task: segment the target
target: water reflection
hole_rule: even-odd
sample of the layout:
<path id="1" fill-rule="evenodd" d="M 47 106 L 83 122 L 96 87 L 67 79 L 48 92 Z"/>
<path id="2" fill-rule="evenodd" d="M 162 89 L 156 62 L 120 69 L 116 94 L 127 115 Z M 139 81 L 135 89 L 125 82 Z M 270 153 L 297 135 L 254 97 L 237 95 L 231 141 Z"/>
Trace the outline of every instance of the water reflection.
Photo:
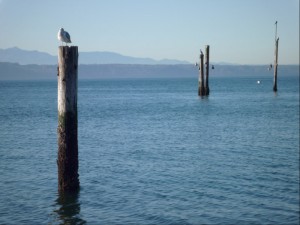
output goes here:
<path id="1" fill-rule="evenodd" d="M 79 191 L 75 192 L 69 193 L 58 193 L 58 197 L 55 202 L 57 207 L 59 208 L 54 210 L 54 214 L 57 216 L 56 220 L 58 224 L 62 224 L 66 225 L 68 224 L 73 225 L 86 224 L 86 221 L 80 218 L 80 203 L 78 199 L 79 199 Z"/>

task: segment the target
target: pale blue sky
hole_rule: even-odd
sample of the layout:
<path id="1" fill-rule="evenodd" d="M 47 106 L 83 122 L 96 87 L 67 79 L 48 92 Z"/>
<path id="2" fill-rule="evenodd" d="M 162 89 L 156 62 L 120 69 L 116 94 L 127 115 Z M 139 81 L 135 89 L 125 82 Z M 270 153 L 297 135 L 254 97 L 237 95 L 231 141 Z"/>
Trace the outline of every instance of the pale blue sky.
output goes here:
<path id="1" fill-rule="evenodd" d="M 56 36 L 60 26 L 70 33 L 73 44 L 78 46 L 80 51 L 110 51 L 136 57 L 148 57 L 156 59 L 168 58 L 195 62 L 199 56 L 199 49 L 209 44 L 211 48 L 211 62 L 226 62 L 244 64 L 266 64 L 273 63 L 274 57 L 274 49 L 275 21 L 278 20 L 279 52 L 279 64 L 299 64 L 299 0 L 147 0 L 12 0 L 0 0 L 0 48 L 7 48 L 16 46 L 22 49 L 44 51 L 56 56 L 59 43 Z"/>

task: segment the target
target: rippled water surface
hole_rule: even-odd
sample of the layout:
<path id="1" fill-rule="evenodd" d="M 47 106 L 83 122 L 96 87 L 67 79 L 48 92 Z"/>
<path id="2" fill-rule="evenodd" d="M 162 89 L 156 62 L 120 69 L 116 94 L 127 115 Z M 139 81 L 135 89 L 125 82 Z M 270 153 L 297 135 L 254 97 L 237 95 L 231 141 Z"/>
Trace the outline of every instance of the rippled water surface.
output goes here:
<path id="1" fill-rule="evenodd" d="M 283 77 L 278 83 L 279 92 L 275 95 L 272 91 L 272 78 L 261 78 L 261 85 L 256 84 L 257 78 L 234 77 L 230 78 L 210 78 L 211 95 L 207 98 L 198 98 L 197 93 L 197 79 L 155 79 L 79 81 L 78 105 L 79 123 L 79 154 L 81 191 L 75 194 L 58 195 L 57 190 L 57 168 L 56 164 L 57 152 L 57 81 L 40 82 L 0 81 L 0 224 L 204 224 L 299 224 L 299 77 Z"/>

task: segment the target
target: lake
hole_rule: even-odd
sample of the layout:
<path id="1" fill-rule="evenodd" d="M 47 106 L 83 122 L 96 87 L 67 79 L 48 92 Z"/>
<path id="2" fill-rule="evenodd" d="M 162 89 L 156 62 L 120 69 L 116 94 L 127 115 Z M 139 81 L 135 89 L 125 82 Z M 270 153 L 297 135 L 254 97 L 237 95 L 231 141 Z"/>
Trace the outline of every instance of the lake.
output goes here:
<path id="1" fill-rule="evenodd" d="M 230 77 L 211 77 L 210 82 L 210 96 L 202 98 L 197 97 L 197 79 L 190 78 L 166 79 L 125 79 L 79 80 L 78 87 L 79 176 L 81 189 L 78 193 L 61 195 L 57 190 L 57 81 L 0 81 L 0 224 L 299 224 L 299 76 L 279 76 L 277 95 L 272 90 L 272 76 L 254 77 L 238 75 Z"/>

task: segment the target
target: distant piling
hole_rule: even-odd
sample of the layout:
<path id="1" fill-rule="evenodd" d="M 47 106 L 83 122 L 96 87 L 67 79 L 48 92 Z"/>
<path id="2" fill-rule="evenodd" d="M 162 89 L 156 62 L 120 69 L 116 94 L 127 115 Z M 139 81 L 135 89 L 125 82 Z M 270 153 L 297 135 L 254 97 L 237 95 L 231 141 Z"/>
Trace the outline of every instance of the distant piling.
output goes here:
<path id="1" fill-rule="evenodd" d="M 78 128 L 77 105 L 78 74 L 78 46 L 59 46 L 58 53 L 58 126 L 57 130 L 58 136 L 58 157 L 57 161 L 58 169 L 58 191 L 75 191 L 79 190 L 78 157 Z"/>
<path id="2" fill-rule="evenodd" d="M 203 96 L 205 95 L 204 80 L 204 73 L 203 58 L 204 56 L 201 50 L 200 58 L 199 73 L 198 88 L 198 94 L 199 96 Z"/>
<path id="3" fill-rule="evenodd" d="M 275 92 L 277 92 L 277 77 L 278 61 L 278 50 L 279 38 L 277 38 L 275 44 L 275 54 L 274 69 L 274 75 L 273 90 Z"/>
<path id="4" fill-rule="evenodd" d="M 205 74 L 206 72 L 205 81 L 205 95 L 209 95 L 210 90 L 209 89 L 209 49 L 210 49 L 209 45 L 206 45 L 205 48 Z"/>
<path id="5" fill-rule="evenodd" d="M 209 49 L 210 49 L 209 45 L 206 45 L 205 48 L 205 66 L 203 65 L 204 55 L 202 51 L 200 49 L 200 55 L 199 70 L 198 89 L 198 96 L 208 96 L 210 91 L 209 86 Z M 205 79 L 204 76 L 204 69 L 205 71 Z M 196 66 L 198 66 L 198 65 L 196 62 Z"/>

